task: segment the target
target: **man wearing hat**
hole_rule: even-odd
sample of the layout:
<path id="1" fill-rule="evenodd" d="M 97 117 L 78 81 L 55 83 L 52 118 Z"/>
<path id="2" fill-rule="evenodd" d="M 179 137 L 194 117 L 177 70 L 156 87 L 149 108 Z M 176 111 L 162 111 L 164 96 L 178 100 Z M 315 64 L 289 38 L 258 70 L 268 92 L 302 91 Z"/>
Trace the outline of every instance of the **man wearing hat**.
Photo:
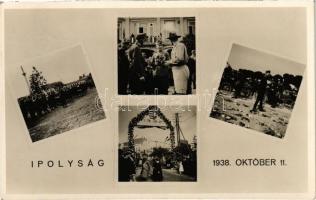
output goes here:
<path id="1" fill-rule="evenodd" d="M 260 82 L 257 86 L 257 97 L 255 103 L 251 112 L 256 112 L 257 110 L 257 106 L 259 102 L 259 111 L 266 111 L 263 108 L 263 103 L 265 96 L 267 85 L 267 81 L 270 76 L 270 72 L 271 71 L 267 70 L 264 75 Z"/>
<path id="2" fill-rule="evenodd" d="M 146 34 L 138 34 L 136 38 L 136 42 L 132 45 L 128 51 L 129 58 L 130 62 L 129 84 L 130 88 L 132 94 L 142 94 L 144 93 L 145 75 L 145 61 L 141 53 L 140 47 L 142 46 L 144 41 L 146 37 Z"/>
<path id="3" fill-rule="evenodd" d="M 177 94 L 185 94 L 187 93 L 188 81 L 190 73 L 187 64 L 189 58 L 188 56 L 187 49 L 183 42 L 181 42 L 181 36 L 179 36 L 175 33 L 169 33 L 169 37 L 166 39 L 169 39 L 172 43 L 173 44 L 173 48 L 171 52 L 171 59 L 168 64 L 172 67 L 173 79 L 174 80 L 175 92 Z"/>

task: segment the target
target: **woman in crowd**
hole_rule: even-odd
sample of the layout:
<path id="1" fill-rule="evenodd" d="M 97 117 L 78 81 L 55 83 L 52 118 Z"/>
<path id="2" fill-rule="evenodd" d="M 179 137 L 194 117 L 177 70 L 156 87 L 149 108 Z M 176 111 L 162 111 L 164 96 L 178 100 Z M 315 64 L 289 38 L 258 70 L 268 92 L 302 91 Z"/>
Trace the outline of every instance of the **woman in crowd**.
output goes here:
<path id="1" fill-rule="evenodd" d="M 136 179 L 139 181 L 148 181 L 148 180 L 152 175 L 152 168 L 151 161 L 152 160 L 148 159 L 147 155 L 144 155 L 143 158 L 142 162 L 142 166 L 140 174 L 138 178 Z"/>
<path id="2" fill-rule="evenodd" d="M 184 171 L 184 169 L 182 161 L 179 161 L 179 174 L 182 175 Z"/>
<path id="3" fill-rule="evenodd" d="M 183 42 L 181 37 L 174 33 L 170 33 L 168 39 L 172 42 L 173 46 L 173 48 L 171 52 L 171 58 L 169 62 L 166 63 L 172 67 L 172 69 L 175 91 L 176 94 L 185 94 L 187 93 L 188 81 L 190 74 L 187 64 L 189 58 L 185 44 Z"/>

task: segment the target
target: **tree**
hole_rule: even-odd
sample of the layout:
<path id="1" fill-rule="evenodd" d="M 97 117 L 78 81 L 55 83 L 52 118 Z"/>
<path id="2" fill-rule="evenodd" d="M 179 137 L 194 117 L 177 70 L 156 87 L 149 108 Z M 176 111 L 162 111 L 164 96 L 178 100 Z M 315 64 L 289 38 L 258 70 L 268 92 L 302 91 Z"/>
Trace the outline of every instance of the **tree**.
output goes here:
<path id="1" fill-rule="evenodd" d="M 294 78 L 293 83 L 299 90 L 300 84 L 301 86 L 302 78 L 304 78 L 300 75 L 296 75 Z"/>
<path id="2" fill-rule="evenodd" d="M 169 152 L 170 151 L 166 148 L 160 147 L 155 147 L 157 148 L 153 148 L 153 151 L 151 155 L 154 156 L 158 156 L 159 158 L 163 157 L 163 156 L 168 154 Z"/>
<path id="3" fill-rule="evenodd" d="M 178 158 L 178 159 L 185 155 L 189 155 L 192 151 L 192 150 L 189 144 L 184 143 L 180 143 L 177 147 L 174 148 L 174 152 L 175 152 Z"/>
<path id="4" fill-rule="evenodd" d="M 38 71 L 33 65 L 32 75 L 31 73 L 30 78 L 29 83 L 30 81 L 31 94 L 37 94 L 42 93 L 42 86 L 46 85 L 47 83 L 46 79 L 43 77 L 42 72 Z"/>

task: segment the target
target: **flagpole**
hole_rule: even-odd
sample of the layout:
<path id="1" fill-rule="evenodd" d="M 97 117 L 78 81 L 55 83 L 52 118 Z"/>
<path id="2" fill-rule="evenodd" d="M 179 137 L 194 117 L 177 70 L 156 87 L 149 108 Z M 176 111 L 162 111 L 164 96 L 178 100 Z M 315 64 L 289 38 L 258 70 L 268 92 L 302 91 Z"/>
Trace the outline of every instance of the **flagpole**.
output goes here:
<path id="1" fill-rule="evenodd" d="M 20 68 L 21 66 L 22 75 L 24 76 L 28 89 L 29 93 L 31 93 L 31 89 L 29 83 L 27 79 L 26 74 L 21 64 Z"/>

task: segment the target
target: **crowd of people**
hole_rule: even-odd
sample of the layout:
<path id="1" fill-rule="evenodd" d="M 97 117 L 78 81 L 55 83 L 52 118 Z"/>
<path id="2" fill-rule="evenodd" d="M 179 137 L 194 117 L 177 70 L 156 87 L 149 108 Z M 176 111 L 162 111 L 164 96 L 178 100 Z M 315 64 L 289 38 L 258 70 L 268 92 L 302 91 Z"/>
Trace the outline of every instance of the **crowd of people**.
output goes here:
<path id="1" fill-rule="evenodd" d="M 178 158 L 172 158 L 165 155 L 151 154 L 142 153 L 142 154 L 133 153 L 131 150 L 125 150 L 119 149 L 118 155 L 119 159 L 119 181 L 122 182 L 136 181 L 139 182 L 153 181 L 155 182 L 164 181 L 164 176 L 163 169 L 175 169 L 179 175 L 185 174 L 192 177 L 196 177 L 196 152 L 194 152 L 190 155 L 182 156 Z"/>
<path id="2" fill-rule="evenodd" d="M 161 181 L 163 180 L 163 176 L 161 160 L 157 155 L 153 157 L 143 153 L 142 157 L 137 159 L 136 156 L 133 156 L 133 153 L 129 150 L 124 151 L 120 149 L 119 152 L 119 181 L 125 182 L 132 181 Z M 141 166 L 141 170 L 138 176 L 136 176 L 136 171 L 139 164 Z"/>
<path id="3" fill-rule="evenodd" d="M 147 34 L 140 34 L 135 37 L 135 42 L 133 39 L 124 41 L 118 41 L 118 93 L 122 95 L 129 94 L 133 94 L 140 95 L 144 94 L 148 95 L 157 94 L 165 95 L 170 94 L 192 94 L 192 88 L 195 89 L 196 84 L 196 60 L 195 51 L 193 48 L 189 53 L 183 38 L 175 33 L 170 33 L 168 38 L 172 44 L 171 52 L 165 51 L 164 46 L 161 40 L 157 40 L 155 44 L 155 49 L 153 55 L 146 55 L 146 52 L 142 51 L 143 44 Z"/>
<path id="4" fill-rule="evenodd" d="M 78 80 L 70 83 L 64 84 L 62 82 L 58 82 L 50 84 L 44 85 L 36 92 L 32 92 L 30 95 L 19 98 L 18 101 L 21 110 L 24 118 L 28 126 L 33 124 L 38 118 L 47 114 L 53 111 L 59 106 L 65 107 L 72 101 L 77 97 L 82 96 L 86 94 L 88 88 L 94 87 L 94 83 L 91 74 L 83 76 Z"/>
<path id="5" fill-rule="evenodd" d="M 255 72 L 248 70 L 242 69 L 236 70 L 231 67 L 228 62 L 225 69 L 220 83 L 219 90 L 225 90 L 233 93 L 233 98 L 252 98 L 256 93 L 256 99 L 253 106 L 251 112 L 264 111 L 264 102 L 270 103 L 271 107 L 276 107 L 279 105 L 286 105 L 291 108 L 293 107 L 295 102 L 298 91 L 303 77 L 299 75 L 295 76 L 287 73 L 282 76 L 278 74 L 274 75 L 268 70 L 264 73 L 259 71 Z"/>

